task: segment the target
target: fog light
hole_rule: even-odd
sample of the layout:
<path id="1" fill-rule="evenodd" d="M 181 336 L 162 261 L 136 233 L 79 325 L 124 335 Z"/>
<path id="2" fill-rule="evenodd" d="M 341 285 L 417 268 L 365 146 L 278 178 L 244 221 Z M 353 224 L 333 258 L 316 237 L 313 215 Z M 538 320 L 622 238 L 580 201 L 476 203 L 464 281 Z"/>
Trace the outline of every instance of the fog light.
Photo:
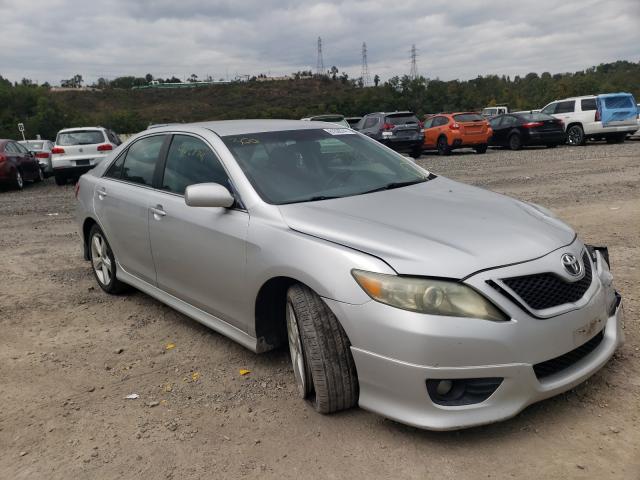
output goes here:
<path id="1" fill-rule="evenodd" d="M 446 406 L 455 406 L 468 405 L 482 402 L 488 398 L 495 392 L 502 382 L 504 378 L 496 377 L 488 378 L 450 379 L 430 379 L 426 380 L 426 384 L 428 395 L 435 404 Z"/>
<path id="2" fill-rule="evenodd" d="M 453 386 L 453 382 L 450 380 L 442 380 L 438 382 L 437 386 L 436 391 L 438 395 L 443 396 L 447 395 L 451 390 Z"/>

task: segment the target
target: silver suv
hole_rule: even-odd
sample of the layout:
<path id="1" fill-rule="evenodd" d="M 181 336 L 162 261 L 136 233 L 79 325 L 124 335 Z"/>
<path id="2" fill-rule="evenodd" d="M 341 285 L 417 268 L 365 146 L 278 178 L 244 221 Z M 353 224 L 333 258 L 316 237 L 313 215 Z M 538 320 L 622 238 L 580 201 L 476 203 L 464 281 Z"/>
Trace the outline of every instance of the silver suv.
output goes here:
<path id="1" fill-rule="evenodd" d="M 101 127 L 66 128 L 58 132 L 54 146 L 51 152 L 51 162 L 56 184 L 63 185 L 70 179 L 75 179 L 98 164 L 114 149 L 121 143 L 114 131 Z"/>
<path id="2" fill-rule="evenodd" d="M 102 290 L 118 294 L 129 284 L 258 353 L 288 345 L 298 392 L 320 412 L 329 413 L 358 405 L 404 423 L 431 429 L 454 429 L 510 418 L 528 405 L 576 386 L 603 366 L 622 342 L 622 304 L 612 284 L 607 249 L 584 246 L 572 229 L 543 208 L 431 174 L 400 154 L 353 130 L 314 121 L 256 120 L 161 126 L 139 134 L 78 181 L 78 219 L 85 255 Z"/>

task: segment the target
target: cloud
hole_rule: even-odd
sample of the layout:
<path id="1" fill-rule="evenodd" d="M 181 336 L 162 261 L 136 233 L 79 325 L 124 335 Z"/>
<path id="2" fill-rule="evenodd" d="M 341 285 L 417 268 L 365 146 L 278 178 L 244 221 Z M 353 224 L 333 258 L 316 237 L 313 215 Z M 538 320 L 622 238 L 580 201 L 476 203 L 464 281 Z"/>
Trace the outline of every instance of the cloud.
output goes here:
<path id="1" fill-rule="evenodd" d="M 445 0 L 388 2 L 373 0 L 327 0 L 323 1 L 265 0 L 222 0 L 206 2 L 191 0 L 108 0 L 97 2 L 70 0 L 32 0 L 15 7 L 15 2 L 0 1 L 0 16 L 3 20 L 3 44 L 0 55 L 0 74 L 15 81 L 25 77 L 54 84 L 79 72 L 90 82 L 98 78 L 150 73 L 160 77 L 196 75 L 221 77 L 259 73 L 284 74 L 303 69 L 316 69 L 316 37 L 322 36 L 325 68 L 334 65 L 354 76 L 359 76 L 362 42 L 367 41 L 370 72 L 384 78 L 409 72 L 411 44 L 418 48 L 418 72 L 431 78 L 464 79 L 491 73 L 512 75 L 546 71 L 553 73 L 578 70 L 600 63 L 620 59 L 640 61 L 640 3 L 636 0 L 570 0 L 560 4 L 554 0 L 539 0 L 525 4 L 508 1 Z"/>

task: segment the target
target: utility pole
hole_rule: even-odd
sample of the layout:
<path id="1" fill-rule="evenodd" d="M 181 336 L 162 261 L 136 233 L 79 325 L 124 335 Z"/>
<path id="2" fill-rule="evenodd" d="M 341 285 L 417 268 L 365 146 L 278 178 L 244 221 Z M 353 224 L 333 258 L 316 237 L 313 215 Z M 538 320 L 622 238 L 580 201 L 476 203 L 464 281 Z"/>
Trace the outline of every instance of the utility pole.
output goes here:
<path id="1" fill-rule="evenodd" d="M 368 66 L 367 53 L 367 49 L 366 42 L 363 42 L 362 47 L 362 65 L 361 78 L 362 76 L 363 87 L 370 86 L 371 82 Z"/>
<path id="2" fill-rule="evenodd" d="M 319 36 L 317 40 L 317 58 L 316 75 L 320 76 L 324 76 L 325 74 L 324 63 L 323 59 L 322 46 L 322 40 L 320 36 Z"/>

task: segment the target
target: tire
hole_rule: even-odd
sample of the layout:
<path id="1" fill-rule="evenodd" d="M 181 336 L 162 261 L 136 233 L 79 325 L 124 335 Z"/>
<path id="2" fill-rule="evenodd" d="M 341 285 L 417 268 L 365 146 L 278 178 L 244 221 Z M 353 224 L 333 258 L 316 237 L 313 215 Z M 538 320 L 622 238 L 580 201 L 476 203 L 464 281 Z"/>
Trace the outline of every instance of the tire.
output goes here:
<path id="1" fill-rule="evenodd" d="M 508 140 L 509 146 L 510 149 L 516 151 L 516 150 L 520 150 L 522 147 L 522 142 L 521 138 L 519 134 L 514 133 L 510 135 Z"/>
<path id="2" fill-rule="evenodd" d="M 21 190 L 24 188 L 24 179 L 22 176 L 21 172 L 17 169 L 16 168 L 13 183 L 14 189 Z"/>
<path id="3" fill-rule="evenodd" d="M 91 229 L 89 235 L 89 257 L 94 275 L 100 287 L 106 292 L 110 294 L 116 294 L 121 293 L 126 290 L 127 286 L 116 278 L 116 262 L 113 253 L 105 236 L 101 229 L 95 224 Z"/>
<path id="4" fill-rule="evenodd" d="M 482 154 L 486 153 L 488 146 L 487 144 L 483 144 L 474 148 L 474 149 L 478 154 Z"/>
<path id="5" fill-rule="evenodd" d="M 56 185 L 61 186 L 66 185 L 67 181 L 67 177 L 62 175 L 56 174 L 55 175 L 55 181 Z"/>
<path id="6" fill-rule="evenodd" d="M 321 298 L 308 287 L 298 284 L 290 287 L 287 293 L 287 305 L 286 312 L 290 351 L 299 395 L 309 401 L 317 412 L 326 414 L 354 407 L 357 403 L 359 391 L 355 365 L 350 349 L 350 343 L 342 327 L 335 316 Z"/>
<path id="7" fill-rule="evenodd" d="M 420 146 L 412 149 L 410 156 L 415 159 L 418 159 L 422 154 L 422 146 Z"/>
<path id="8" fill-rule="evenodd" d="M 567 144 L 574 146 L 580 146 L 585 144 L 585 140 L 584 131 L 581 125 L 571 125 L 567 130 Z"/>
<path id="9" fill-rule="evenodd" d="M 451 153 L 451 149 L 447 142 L 446 136 L 442 136 L 438 138 L 437 143 L 437 148 L 438 154 L 442 156 L 446 156 L 450 154 Z"/>
<path id="10" fill-rule="evenodd" d="M 44 173 L 42 169 L 43 168 L 38 167 L 38 173 L 35 179 L 34 178 L 34 183 L 39 183 L 43 181 L 44 181 L 45 177 L 44 178 Z"/>

